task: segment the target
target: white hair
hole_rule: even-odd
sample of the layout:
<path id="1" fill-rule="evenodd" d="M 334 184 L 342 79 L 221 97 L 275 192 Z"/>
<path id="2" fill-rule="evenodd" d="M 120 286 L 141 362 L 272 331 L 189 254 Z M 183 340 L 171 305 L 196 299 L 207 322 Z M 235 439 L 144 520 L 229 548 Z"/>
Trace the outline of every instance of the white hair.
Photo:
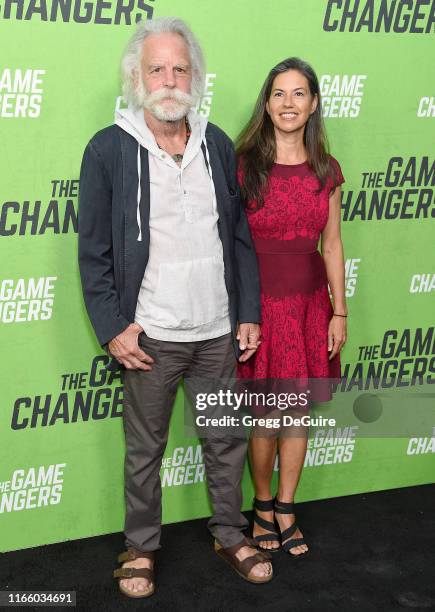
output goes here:
<path id="1" fill-rule="evenodd" d="M 137 107 L 142 105 L 145 89 L 143 82 L 141 69 L 142 49 L 144 40 L 150 35 L 170 32 L 178 34 L 183 37 L 188 47 L 192 71 L 191 93 L 197 102 L 202 95 L 205 81 L 205 65 L 203 53 L 198 42 L 185 22 L 178 18 L 172 17 L 162 17 L 152 20 L 141 21 L 126 47 L 121 62 L 121 68 L 123 95 L 126 101 Z M 134 73 L 139 76 L 135 85 Z"/>

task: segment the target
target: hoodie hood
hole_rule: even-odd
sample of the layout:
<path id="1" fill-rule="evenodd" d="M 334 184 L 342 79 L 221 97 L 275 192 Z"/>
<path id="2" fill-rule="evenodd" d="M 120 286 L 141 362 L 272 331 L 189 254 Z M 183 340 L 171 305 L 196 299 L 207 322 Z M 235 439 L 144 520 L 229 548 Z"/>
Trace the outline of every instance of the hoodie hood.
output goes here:
<path id="1" fill-rule="evenodd" d="M 116 110 L 115 117 L 115 124 L 122 128 L 122 129 L 135 138 L 137 142 L 149 150 L 150 139 L 155 140 L 144 119 L 143 109 L 137 109 L 130 106 L 126 108 Z M 208 120 L 191 109 L 187 116 L 193 133 L 198 126 L 201 142 L 205 140 L 205 134 Z"/>
<path id="2" fill-rule="evenodd" d="M 137 206 L 138 241 L 142 241 L 142 234 L 140 210 L 141 192 L 141 146 L 148 150 L 149 153 L 159 156 L 159 148 L 153 134 L 147 125 L 144 116 L 143 109 L 138 109 L 128 106 L 127 108 L 116 110 L 115 117 L 115 124 L 117 125 L 137 141 L 137 173 L 138 177 Z M 181 170 L 185 167 L 198 152 L 197 147 L 202 148 L 205 152 L 207 168 L 211 182 L 214 204 L 216 208 L 216 198 L 206 138 L 207 119 L 191 109 L 187 116 L 191 129 L 191 135 L 188 143 L 192 140 L 193 147 L 191 146 L 186 148 L 186 152 L 181 166 Z"/>

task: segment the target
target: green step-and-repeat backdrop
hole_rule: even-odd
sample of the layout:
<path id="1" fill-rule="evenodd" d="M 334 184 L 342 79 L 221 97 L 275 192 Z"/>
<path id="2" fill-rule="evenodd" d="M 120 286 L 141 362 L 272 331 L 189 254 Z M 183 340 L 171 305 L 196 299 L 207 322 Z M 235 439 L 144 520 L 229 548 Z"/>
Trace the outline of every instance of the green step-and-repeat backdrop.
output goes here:
<path id="1" fill-rule="evenodd" d="M 298 55 L 312 64 L 319 75 L 331 150 L 343 168 L 342 229 L 346 260 L 346 290 L 349 307 L 349 340 L 342 354 L 343 372 L 347 379 L 339 388 L 332 403 L 315 412 L 337 416 L 337 425 L 314 427 L 296 500 L 302 501 L 432 482 L 435 474 L 435 439 L 432 384 L 435 380 L 434 136 L 435 98 L 433 75 L 435 2 L 431 0 L 129 0 L 1 0 L 0 5 L 0 234 L 1 238 L 0 309 L 1 364 L 0 429 L 0 523 L 2 551 L 123 530 L 124 516 L 122 398 L 121 382 L 104 368 L 107 359 L 96 341 L 83 305 L 77 262 L 77 208 L 79 167 L 84 146 L 96 131 L 113 122 L 115 109 L 122 104 L 118 61 L 137 20 L 176 15 L 188 22 L 203 46 L 207 61 L 207 83 L 198 111 L 235 137 L 248 117 L 268 69 L 286 57 Z M 180 389 L 161 471 L 165 523 L 210 515 L 200 440 L 185 438 L 182 394 Z M 247 466 L 244 481 L 245 509 L 251 505 L 252 485 Z M 366 376 L 373 378 L 375 390 L 367 387 Z"/>

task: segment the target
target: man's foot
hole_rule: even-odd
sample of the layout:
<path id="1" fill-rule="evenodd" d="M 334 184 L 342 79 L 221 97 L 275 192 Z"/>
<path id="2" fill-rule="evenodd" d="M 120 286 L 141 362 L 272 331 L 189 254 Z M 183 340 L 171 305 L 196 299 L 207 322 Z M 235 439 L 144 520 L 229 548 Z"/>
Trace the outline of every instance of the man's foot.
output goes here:
<path id="1" fill-rule="evenodd" d="M 216 539 L 214 545 L 215 552 L 231 565 L 238 574 L 251 583 L 266 583 L 273 579 L 273 572 L 272 565 L 269 560 L 272 555 L 268 552 L 258 550 L 253 541 L 247 538 L 243 538 L 239 543 L 225 548 L 221 546 Z"/>
<path id="2" fill-rule="evenodd" d="M 274 550 L 279 549 L 280 545 L 279 541 L 261 541 L 257 543 L 259 547 L 265 550 Z M 266 535 L 271 533 L 271 531 L 262 527 L 256 522 L 254 516 L 253 531 L 253 538 L 260 536 Z M 261 518 L 269 522 L 274 523 L 274 514 L 273 510 L 267 511 L 260 511 L 257 509 L 255 509 L 255 513 Z"/>
<path id="3" fill-rule="evenodd" d="M 248 575 L 249 576 L 254 576 L 262 578 L 269 576 L 272 572 L 272 564 L 269 562 L 265 562 L 263 563 L 259 563 L 253 566 Z M 238 560 L 241 561 L 258 553 L 257 549 L 248 545 L 247 545 L 240 548 L 235 554 Z"/>
<path id="4" fill-rule="evenodd" d="M 149 587 L 151 583 L 149 579 L 142 577 L 135 577 L 133 578 L 120 580 L 120 585 L 125 588 L 133 591 L 138 593 L 146 591 Z M 137 558 L 137 559 L 129 561 L 124 562 L 122 566 L 124 568 L 132 567 L 139 568 L 146 568 L 153 569 L 154 562 L 150 559 L 146 558 Z"/>
<path id="5" fill-rule="evenodd" d="M 275 516 L 279 526 L 281 533 L 292 526 L 295 522 L 296 519 L 295 514 L 290 514 L 276 513 Z M 309 550 L 308 546 L 304 543 L 300 545 L 293 547 L 287 553 L 293 556 L 298 556 L 305 553 Z M 290 542 L 294 539 L 304 538 L 301 532 L 298 527 L 294 533 L 288 538 L 282 541 L 282 546 L 286 542 Z"/>

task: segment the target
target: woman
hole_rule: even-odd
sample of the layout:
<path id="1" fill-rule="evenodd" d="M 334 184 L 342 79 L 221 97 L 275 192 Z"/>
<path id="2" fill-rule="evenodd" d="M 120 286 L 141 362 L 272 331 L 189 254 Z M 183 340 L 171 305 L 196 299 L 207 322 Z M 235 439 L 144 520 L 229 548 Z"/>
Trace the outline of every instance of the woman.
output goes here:
<path id="1" fill-rule="evenodd" d="M 344 181 L 338 162 L 327 153 L 326 137 L 323 124 L 318 80 L 312 68 L 299 58 L 290 58 L 283 61 L 271 70 L 261 90 L 253 115 L 237 140 L 240 185 L 246 204 L 248 219 L 258 258 L 261 286 L 262 312 L 262 343 L 253 358 L 239 365 L 239 378 L 257 381 L 303 380 L 340 378 L 339 353 L 346 339 L 346 318 L 344 258 L 340 230 L 340 186 Z M 279 436 L 252 435 L 250 442 L 250 458 L 255 490 L 253 535 L 263 549 L 277 550 L 280 542 L 284 551 L 297 558 L 309 551 L 295 520 L 293 501 L 306 453 L 307 439 L 306 432 L 288 435 L 281 429 Z M 272 499 L 271 478 L 277 452 L 279 452 L 279 486 L 275 504 Z M 323 387 L 316 388 L 317 399 L 326 400 L 331 398 L 329 382 L 323 379 Z M 322 255 L 317 249 L 320 236 Z M 332 295 L 333 307 L 328 292 L 328 283 Z M 276 520 L 280 534 L 274 529 Z"/>

